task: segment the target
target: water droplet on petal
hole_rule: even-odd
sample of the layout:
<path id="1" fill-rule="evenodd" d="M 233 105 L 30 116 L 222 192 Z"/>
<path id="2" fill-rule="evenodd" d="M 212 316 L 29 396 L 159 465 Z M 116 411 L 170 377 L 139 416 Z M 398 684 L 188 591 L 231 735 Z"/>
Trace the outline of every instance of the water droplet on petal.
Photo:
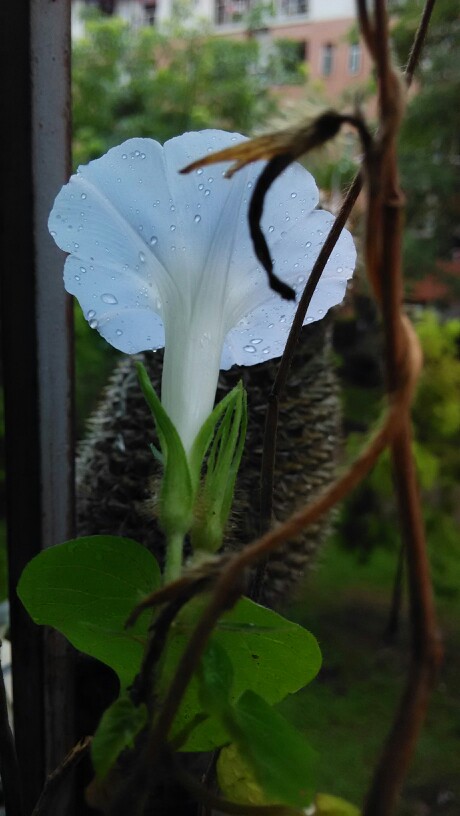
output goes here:
<path id="1" fill-rule="evenodd" d="M 245 351 L 249 353 L 255 353 L 256 351 L 255 347 L 252 345 L 247 345 L 245 346 L 244 347 L 244 351 Z"/>
<path id="2" fill-rule="evenodd" d="M 141 250 L 139 253 L 139 260 L 142 262 L 140 263 L 145 263 L 145 255 Z"/>
<path id="3" fill-rule="evenodd" d="M 274 231 L 274 226 L 269 226 L 268 231 L 269 233 L 273 233 Z"/>
<path id="4" fill-rule="evenodd" d="M 305 247 L 307 248 L 311 247 L 311 243 L 309 240 L 307 243 L 306 241 Z"/>
<path id="5" fill-rule="evenodd" d="M 91 329 L 96 329 L 98 325 L 98 321 L 96 319 L 92 319 L 89 321 L 89 325 Z"/>
<path id="6" fill-rule="evenodd" d="M 208 179 L 208 183 L 211 183 L 209 184 L 213 183 L 214 180 L 213 177 L 209 177 Z"/>
<path id="7" fill-rule="evenodd" d="M 195 223 L 199 223 L 201 220 L 201 216 L 198 214 L 197 213 L 194 217 L 194 221 Z"/>
<path id="8" fill-rule="evenodd" d="M 79 244 L 75 242 L 74 244 L 74 248 L 77 249 L 79 248 Z"/>
<path id="9" fill-rule="evenodd" d="M 146 159 L 146 155 L 145 153 L 141 153 L 140 155 L 141 159 L 144 159 L 142 160 Z"/>
<path id="10" fill-rule="evenodd" d="M 253 184 L 250 180 L 247 184 L 247 188 L 251 189 L 253 186 Z"/>
<path id="11" fill-rule="evenodd" d="M 204 194 L 206 197 L 210 195 L 210 190 L 208 189 L 206 189 L 204 193 Z"/>
<path id="12" fill-rule="evenodd" d="M 297 193 L 293 192 L 292 194 L 291 192 L 291 198 L 294 199 L 297 197 Z"/>
<path id="13" fill-rule="evenodd" d="M 125 160 L 127 159 L 127 154 L 125 153 L 122 154 L 122 159 Z"/>
<path id="14" fill-rule="evenodd" d="M 268 354 L 270 351 L 270 347 L 267 347 L 263 349 L 262 353 L 264 354 Z"/>
<path id="15" fill-rule="evenodd" d="M 87 194 L 86 193 L 82 193 L 81 195 L 81 199 L 84 200 L 87 198 Z"/>
<path id="16" fill-rule="evenodd" d="M 83 266 L 80 267 L 80 272 L 85 273 L 86 273 L 87 269 L 86 271 L 86 268 Z"/>
<path id="17" fill-rule="evenodd" d="M 101 295 L 101 299 L 104 303 L 108 304 L 113 305 L 117 304 L 118 302 L 117 298 L 112 294 L 108 293 L 105 293 Z"/>
<path id="18" fill-rule="evenodd" d="M 324 310 L 320 309 L 318 311 L 318 315 L 322 315 L 324 314 Z"/>
<path id="19" fill-rule="evenodd" d="M 170 231 L 173 232 L 176 230 L 176 226 L 174 224 L 170 226 Z"/>
<path id="20" fill-rule="evenodd" d="M 54 237 L 56 236 L 56 232 L 53 230 L 51 230 L 50 233 L 51 236 Z"/>
<path id="21" fill-rule="evenodd" d="M 80 276 L 76 275 L 74 277 L 77 282 L 80 281 Z"/>
<path id="22" fill-rule="evenodd" d="M 286 318 L 285 315 L 282 315 L 281 317 L 280 315 L 279 322 L 282 323 L 286 322 Z"/>
<path id="23" fill-rule="evenodd" d="M 299 283 L 303 283 L 305 279 L 305 277 L 301 275 L 299 275 L 297 279 L 297 280 Z"/>
<path id="24" fill-rule="evenodd" d="M 140 156 L 140 152 L 141 151 L 137 150 L 134 152 L 134 156 L 138 157 Z"/>
<path id="25" fill-rule="evenodd" d="M 268 323 L 268 328 L 271 329 L 274 327 L 274 323 L 270 323 L 269 325 Z"/>
<path id="26" fill-rule="evenodd" d="M 255 345 L 260 344 L 262 342 L 262 338 L 252 338 L 250 342 Z"/>
<path id="27" fill-rule="evenodd" d="M 153 235 L 150 239 L 150 242 L 149 242 L 151 246 L 155 246 L 158 242 L 158 240 L 157 236 Z"/>
<path id="28" fill-rule="evenodd" d="M 306 321 L 307 325 L 308 323 L 312 323 L 313 322 L 313 318 L 311 317 L 307 317 Z"/>
<path id="29" fill-rule="evenodd" d="M 90 310 L 87 312 L 87 316 L 88 320 L 89 320 L 95 317 L 96 313 L 94 310 Z"/>
<path id="30" fill-rule="evenodd" d="M 119 337 L 122 336 L 123 332 L 121 329 L 117 329 L 116 331 L 116 335 Z"/>
<path id="31" fill-rule="evenodd" d="M 341 266 L 337 268 L 337 272 L 340 273 L 344 272 L 343 271 L 343 266 L 342 268 Z"/>
<path id="32" fill-rule="evenodd" d="M 198 185 L 198 188 L 200 191 L 204 189 L 204 184 L 202 183 Z"/>
<path id="33" fill-rule="evenodd" d="M 201 168 L 196 171 L 196 172 L 198 176 L 202 175 L 203 173 L 203 169 Z"/>
<path id="34" fill-rule="evenodd" d="M 171 205 L 170 207 L 170 211 L 173 212 L 175 212 L 176 209 L 174 205 Z"/>

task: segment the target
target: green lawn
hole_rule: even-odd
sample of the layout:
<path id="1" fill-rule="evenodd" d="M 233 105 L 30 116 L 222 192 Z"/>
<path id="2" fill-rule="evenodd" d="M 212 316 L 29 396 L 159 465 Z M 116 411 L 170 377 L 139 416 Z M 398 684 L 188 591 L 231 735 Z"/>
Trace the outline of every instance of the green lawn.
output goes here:
<path id="1" fill-rule="evenodd" d="M 317 636 L 323 652 L 324 664 L 319 676 L 309 687 L 284 703 L 284 710 L 309 736 L 320 756 L 319 789 L 343 797 L 356 804 L 361 802 L 403 686 L 409 649 L 406 614 L 397 641 L 390 645 L 384 642 L 383 634 L 387 622 L 395 556 L 383 550 L 377 550 L 366 564 L 359 564 L 354 556 L 330 544 L 317 570 L 306 580 L 302 600 L 290 613 Z M 440 599 L 439 607 L 446 643 L 446 658 L 404 794 L 399 813 L 405 816 L 458 816 L 460 809 L 459 749 L 460 745 L 460 600 L 459 596 Z"/>

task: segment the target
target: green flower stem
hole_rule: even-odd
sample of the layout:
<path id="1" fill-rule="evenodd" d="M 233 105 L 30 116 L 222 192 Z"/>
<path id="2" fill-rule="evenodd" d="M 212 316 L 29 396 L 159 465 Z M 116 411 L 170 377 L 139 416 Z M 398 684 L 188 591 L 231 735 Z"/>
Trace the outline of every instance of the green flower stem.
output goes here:
<path id="1" fill-rule="evenodd" d="M 175 580 L 180 576 L 182 569 L 182 563 L 184 536 L 180 533 L 173 533 L 168 536 L 167 542 L 165 564 L 163 580 L 165 584 Z"/>

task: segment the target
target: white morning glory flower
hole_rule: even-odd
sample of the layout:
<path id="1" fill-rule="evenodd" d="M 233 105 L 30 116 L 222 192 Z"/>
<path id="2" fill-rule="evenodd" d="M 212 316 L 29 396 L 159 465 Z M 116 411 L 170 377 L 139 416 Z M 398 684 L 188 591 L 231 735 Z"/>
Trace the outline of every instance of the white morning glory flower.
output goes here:
<path id="1" fill-rule="evenodd" d="M 89 323 L 114 347 L 129 354 L 165 346 L 161 399 L 188 452 L 201 425 L 213 409 L 219 369 L 258 363 L 282 354 L 296 304 L 283 300 L 269 288 L 265 273 L 255 257 L 246 220 L 251 190 L 264 164 L 260 162 L 246 168 L 230 180 L 223 178 L 227 163 L 181 176 L 178 171 L 197 157 L 244 139 L 242 135 L 213 130 L 184 134 L 163 144 L 147 138 L 133 138 L 79 169 L 58 194 L 49 219 L 49 229 L 59 247 L 69 253 L 64 270 L 65 288 L 77 297 Z M 319 193 L 312 176 L 297 163 L 286 170 L 267 193 L 262 224 L 278 276 L 301 292 L 333 220 L 331 213 L 316 209 Z M 321 319 L 330 308 L 342 300 L 355 263 L 356 252 L 350 234 L 344 231 L 335 247 L 310 306 L 305 322 Z"/>

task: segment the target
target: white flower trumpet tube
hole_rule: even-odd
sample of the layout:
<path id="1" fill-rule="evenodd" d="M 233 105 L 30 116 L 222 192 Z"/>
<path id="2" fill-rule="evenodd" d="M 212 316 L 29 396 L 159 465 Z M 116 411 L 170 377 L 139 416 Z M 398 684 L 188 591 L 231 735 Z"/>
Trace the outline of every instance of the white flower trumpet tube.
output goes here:
<path id="1" fill-rule="evenodd" d="M 188 454 L 199 429 L 213 408 L 219 368 L 259 363 L 282 354 L 296 305 L 285 301 L 270 289 L 264 272 L 254 255 L 247 222 L 248 200 L 263 163 L 253 164 L 228 181 L 223 176 L 228 163 L 184 176 L 177 171 L 203 154 L 229 146 L 244 136 L 213 130 L 184 134 L 161 145 L 146 138 L 131 139 L 81 168 L 59 192 L 49 219 L 49 229 L 59 247 L 69 253 L 64 270 L 65 289 L 77 297 L 88 321 L 114 347 L 129 354 L 165 346 L 161 400 L 179 433 Z M 298 291 L 303 288 L 333 220 L 331 213 L 316 209 L 319 194 L 313 178 L 299 163 L 288 168 L 267 194 L 262 223 L 277 274 Z M 328 310 L 342 300 L 354 267 L 356 253 L 350 233 L 344 231 L 331 255 L 304 322 L 321 319 Z"/>

